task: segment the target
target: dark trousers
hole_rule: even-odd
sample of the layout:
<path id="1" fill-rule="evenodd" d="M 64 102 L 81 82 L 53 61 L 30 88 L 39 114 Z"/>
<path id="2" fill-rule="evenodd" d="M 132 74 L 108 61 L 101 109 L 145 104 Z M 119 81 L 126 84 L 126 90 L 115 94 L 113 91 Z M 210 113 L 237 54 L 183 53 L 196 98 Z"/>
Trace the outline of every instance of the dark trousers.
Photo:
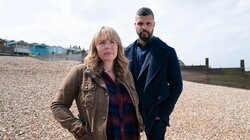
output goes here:
<path id="1" fill-rule="evenodd" d="M 149 133 L 147 135 L 146 133 L 147 139 L 148 140 L 164 140 L 165 135 L 166 131 L 166 122 L 165 122 L 161 120 L 156 120 L 151 129 Z"/>

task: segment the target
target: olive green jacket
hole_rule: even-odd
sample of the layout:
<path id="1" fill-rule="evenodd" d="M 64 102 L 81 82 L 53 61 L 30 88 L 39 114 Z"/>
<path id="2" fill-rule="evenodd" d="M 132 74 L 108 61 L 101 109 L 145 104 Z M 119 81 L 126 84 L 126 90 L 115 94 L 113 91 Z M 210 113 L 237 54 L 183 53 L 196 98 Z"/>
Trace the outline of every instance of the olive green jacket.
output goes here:
<path id="1" fill-rule="evenodd" d="M 51 109 L 55 118 L 63 127 L 67 129 L 77 138 L 76 133 L 82 129 L 86 128 L 88 133 L 86 133 L 79 139 L 86 140 L 107 140 L 106 131 L 107 119 L 108 115 L 109 103 L 109 94 L 106 86 L 101 76 L 92 74 L 90 70 L 88 70 L 84 64 L 79 64 L 71 69 L 71 70 L 67 75 L 64 81 L 60 87 L 55 100 L 52 102 Z M 138 97 L 134 85 L 134 81 L 131 74 L 128 69 L 125 79 L 117 79 L 127 90 L 131 98 L 135 108 L 139 127 L 141 131 L 143 128 L 143 124 L 141 116 L 138 109 Z M 76 103 L 79 113 L 78 117 L 75 117 L 69 108 L 70 108 L 74 99 L 75 99 Z"/>

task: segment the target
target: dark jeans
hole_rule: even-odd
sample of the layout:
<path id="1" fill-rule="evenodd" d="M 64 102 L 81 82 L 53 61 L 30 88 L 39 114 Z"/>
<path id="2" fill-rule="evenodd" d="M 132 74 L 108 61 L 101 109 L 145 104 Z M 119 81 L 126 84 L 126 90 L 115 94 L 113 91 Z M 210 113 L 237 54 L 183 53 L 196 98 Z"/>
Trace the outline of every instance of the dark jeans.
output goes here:
<path id="1" fill-rule="evenodd" d="M 156 120 L 151 129 L 149 133 L 150 134 L 146 134 L 147 136 L 147 140 L 164 140 L 164 138 L 165 136 L 167 123 L 161 120 Z"/>

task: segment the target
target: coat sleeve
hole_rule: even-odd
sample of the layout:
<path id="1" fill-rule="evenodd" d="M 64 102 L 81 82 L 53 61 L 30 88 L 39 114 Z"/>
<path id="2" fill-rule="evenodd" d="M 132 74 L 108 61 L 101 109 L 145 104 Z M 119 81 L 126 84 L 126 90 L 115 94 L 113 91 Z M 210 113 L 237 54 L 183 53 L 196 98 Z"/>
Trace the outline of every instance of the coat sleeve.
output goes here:
<path id="1" fill-rule="evenodd" d="M 179 61 L 177 57 L 176 53 L 174 49 L 171 49 L 171 51 L 169 55 L 168 62 L 168 66 L 167 71 L 168 71 L 167 75 L 168 79 L 167 80 L 169 88 L 169 92 L 170 94 L 168 98 L 163 102 L 161 106 L 163 107 L 167 107 L 167 112 L 160 111 L 160 112 L 159 116 L 164 119 L 164 120 L 168 122 L 169 121 L 169 117 L 171 114 L 180 95 L 182 91 L 183 87 L 182 78 L 179 63 Z"/>
<path id="2" fill-rule="evenodd" d="M 52 103 L 51 107 L 52 113 L 54 117 L 62 126 L 63 127 L 67 129 L 72 133 L 74 133 L 78 131 L 84 127 L 81 121 L 75 117 L 69 109 L 71 106 L 73 101 L 76 97 L 78 95 L 79 89 L 80 80 L 79 79 L 80 75 L 82 75 L 80 71 L 77 67 L 73 67 L 75 68 L 72 68 L 65 78 L 58 91 L 57 94 L 56 98 Z"/>
<path id="3" fill-rule="evenodd" d="M 131 100 L 133 100 L 135 107 L 137 117 L 139 124 L 140 131 L 143 131 L 144 130 L 144 126 L 143 122 L 142 117 L 141 115 L 138 106 L 139 108 L 139 98 L 136 91 L 134 80 L 131 72 L 130 72 L 128 69 L 126 78 L 128 79 L 130 87 L 131 93 L 132 94 L 134 95 L 131 96 Z"/>

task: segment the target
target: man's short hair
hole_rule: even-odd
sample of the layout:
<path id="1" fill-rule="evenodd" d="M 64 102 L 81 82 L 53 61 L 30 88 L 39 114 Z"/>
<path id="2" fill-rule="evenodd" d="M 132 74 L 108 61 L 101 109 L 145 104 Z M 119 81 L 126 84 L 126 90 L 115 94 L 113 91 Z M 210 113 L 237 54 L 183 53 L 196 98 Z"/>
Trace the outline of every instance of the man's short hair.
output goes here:
<path id="1" fill-rule="evenodd" d="M 154 15 L 151 9 L 146 7 L 143 7 L 139 9 L 136 14 L 138 16 L 145 16 L 152 15 L 154 20 Z"/>

